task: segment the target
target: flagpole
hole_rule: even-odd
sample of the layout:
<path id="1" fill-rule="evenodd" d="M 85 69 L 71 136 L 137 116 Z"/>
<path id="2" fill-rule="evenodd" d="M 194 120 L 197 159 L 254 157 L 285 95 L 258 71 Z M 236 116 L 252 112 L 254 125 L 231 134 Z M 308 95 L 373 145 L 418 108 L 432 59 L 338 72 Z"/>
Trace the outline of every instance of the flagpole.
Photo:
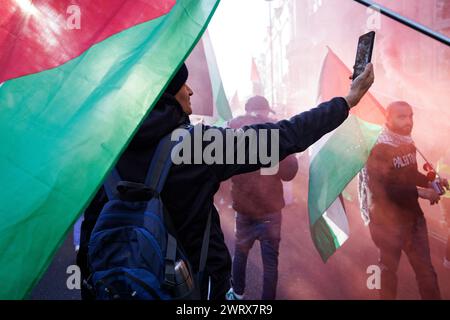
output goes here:
<path id="1" fill-rule="evenodd" d="M 356 2 L 365 6 L 374 8 L 384 15 L 398 22 L 415 30 L 436 40 L 450 47 L 450 38 L 440 33 L 436 32 L 429 28 L 425 26 L 407 18 L 395 12 L 372 1 L 364 0 L 353 0 Z"/>

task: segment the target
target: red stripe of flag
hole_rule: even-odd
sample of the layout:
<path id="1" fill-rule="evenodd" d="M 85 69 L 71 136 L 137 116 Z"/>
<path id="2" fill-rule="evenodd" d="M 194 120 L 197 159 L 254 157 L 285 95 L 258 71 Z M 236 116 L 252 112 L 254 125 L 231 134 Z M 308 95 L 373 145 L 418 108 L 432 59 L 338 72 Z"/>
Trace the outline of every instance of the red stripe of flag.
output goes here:
<path id="1" fill-rule="evenodd" d="M 175 4 L 177 0 L 35 0 L 3 0 L 0 9 L 0 83 L 10 79 L 56 67 L 78 56 L 95 44 L 114 34 L 136 25 L 156 18 L 168 13 Z M 74 5 L 79 6 L 80 29 L 71 29 L 71 19 L 77 16 L 76 7 L 72 7 L 73 11 L 67 8 Z"/>
<path id="2" fill-rule="evenodd" d="M 348 93 L 350 86 L 350 80 L 346 81 L 352 73 L 350 70 L 334 52 L 328 47 L 328 52 L 323 64 L 320 79 L 319 93 L 321 101 L 327 101 L 337 96 L 344 96 Z M 351 113 L 363 120 L 375 124 L 383 125 L 385 121 L 385 110 L 372 94 L 369 91 L 361 100 L 356 107 L 352 108 Z"/>

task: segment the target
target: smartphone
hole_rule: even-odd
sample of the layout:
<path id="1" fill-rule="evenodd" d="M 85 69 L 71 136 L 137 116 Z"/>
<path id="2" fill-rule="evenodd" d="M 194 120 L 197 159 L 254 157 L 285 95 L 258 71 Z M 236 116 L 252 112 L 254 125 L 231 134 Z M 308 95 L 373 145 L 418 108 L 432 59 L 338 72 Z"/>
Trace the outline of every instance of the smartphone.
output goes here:
<path id="1" fill-rule="evenodd" d="M 353 66 L 354 72 L 352 78 L 353 80 L 357 78 L 364 70 L 367 64 L 371 62 L 372 55 L 374 44 L 375 34 L 374 30 L 363 35 L 359 38 L 356 56 L 355 63 L 354 68 Z"/>

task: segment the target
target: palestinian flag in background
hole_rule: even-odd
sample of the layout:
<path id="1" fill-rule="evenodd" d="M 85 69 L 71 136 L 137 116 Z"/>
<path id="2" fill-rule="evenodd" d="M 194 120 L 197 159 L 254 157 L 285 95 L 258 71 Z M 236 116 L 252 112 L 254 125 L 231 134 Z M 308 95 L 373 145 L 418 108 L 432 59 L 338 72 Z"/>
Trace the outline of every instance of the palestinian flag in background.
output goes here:
<path id="1" fill-rule="evenodd" d="M 222 125 L 232 118 L 232 112 L 227 98 L 225 92 L 217 63 L 214 51 L 208 32 L 206 31 L 203 36 L 186 61 L 189 72 L 188 84 L 194 93 L 191 99 L 193 115 L 209 116 L 216 125 Z"/>
<path id="2" fill-rule="evenodd" d="M 263 95 L 263 87 L 259 71 L 255 61 L 255 58 L 252 58 L 251 71 L 250 79 L 251 79 L 253 90 L 253 95 Z"/>
<path id="3" fill-rule="evenodd" d="M 204 31 L 220 0 L 33 0 L 3 0 L 0 9 L 0 87 L 0 185 L 0 299 L 23 299 L 45 271 L 59 245 L 65 238 L 71 226 L 87 205 L 145 117 L 149 112 L 177 68 L 188 55 Z"/>
<path id="4" fill-rule="evenodd" d="M 348 224 L 342 200 L 341 194 L 346 186 L 363 167 L 381 131 L 384 120 L 384 109 L 371 94 L 367 93 L 356 107 L 352 109 L 349 118 L 338 128 L 325 136 L 314 145 L 312 152 L 309 173 L 308 209 L 312 239 L 324 262 L 343 244 L 348 237 L 349 231 Z M 329 48 L 322 67 L 319 86 L 319 101 L 326 101 L 337 96 L 344 96 L 348 93 L 349 85 L 348 77 L 352 73 L 330 48 Z"/>

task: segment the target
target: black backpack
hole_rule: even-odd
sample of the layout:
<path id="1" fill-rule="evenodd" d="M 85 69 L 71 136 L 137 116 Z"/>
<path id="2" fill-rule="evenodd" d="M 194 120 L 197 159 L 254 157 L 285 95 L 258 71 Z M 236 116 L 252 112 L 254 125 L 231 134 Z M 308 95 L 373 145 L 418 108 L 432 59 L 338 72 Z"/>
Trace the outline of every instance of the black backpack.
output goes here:
<path id="1" fill-rule="evenodd" d="M 194 275 L 188 259 L 177 241 L 176 234 L 169 214 L 164 207 L 160 195 L 172 163 L 170 155 L 173 148 L 178 142 L 171 141 L 169 134 L 160 141 L 150 165 L 144 184 L 126 181 L 122 181 L 115 168 L 104 185 L 109 200 L 105 205 L 99 216 L 89 242 L 88 257 L 91 274 L 89 282 L 97 300 L 124 299 L 200 299 L 200 281 L 205 268 L 209 242 L 211 223 L 211 211 L 209 215 L 204 233 L 198 274 Z"/>

